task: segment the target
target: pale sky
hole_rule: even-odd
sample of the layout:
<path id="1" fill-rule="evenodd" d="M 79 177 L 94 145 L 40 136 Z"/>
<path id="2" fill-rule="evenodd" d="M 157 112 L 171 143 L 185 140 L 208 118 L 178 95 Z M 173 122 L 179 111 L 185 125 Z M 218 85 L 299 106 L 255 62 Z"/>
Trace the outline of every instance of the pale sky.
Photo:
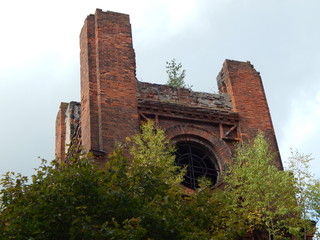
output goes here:
<path id="1" fill-rule="evenodd" d="M 313 172 L 320 178 L 320 150 L 317 137 L 320 132 L 320 39 L 320 1 L 316 0 L 137 0 L 124 0 L 104 1 L 92 0 L 19 1 L 11 0 L 0 2 L 0 107 L 1 111 L 0 126 L 0 174 L 10 171 L 20 172 L 25 175 L 31 175 L 40 162 L 39 157 L 49 160 L 54 159 L 55 121 L 60 102 L 79 101 L 80 97 L 79 52 L 79 34 L 86 16 L 95 12 L 96 8 L 130 14 L 137 65 L 137 78 L 142 81 L 164 84 L 167 80 L 165 69 L 165 63 L 173 58 L 182 63 L 187 72 L 186 82 L 196 91 L 217 92 L 216 78 L 225 59 L 250 61 L 261 74 L 271 113 L 283 162 L 290 156 L 290 148 L 298 149 L 299 153 L 312 154 L 315 159 L 312 165 Z"/>

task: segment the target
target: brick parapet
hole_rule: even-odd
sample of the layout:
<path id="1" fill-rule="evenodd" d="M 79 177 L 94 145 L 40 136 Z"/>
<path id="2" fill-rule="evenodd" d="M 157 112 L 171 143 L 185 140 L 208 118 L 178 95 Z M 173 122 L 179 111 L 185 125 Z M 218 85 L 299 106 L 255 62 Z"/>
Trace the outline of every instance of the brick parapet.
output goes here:
<path id="1" fill-rule="evenodd" d="M 215 109 L 223 111 L 232 111 L 232 106 L 230 96 L 228 93 L 216 94 L 202 92 L 198 92 L 192 91 L 188 89 L 180 89 L 166 85 L 154 84 L 145 82 L 141 82 L 137 81 L 137 87 L 138 85 L 137 94 L 137 98 L 141 100 L 150 100 L 162 102 L 173 103 L 181 104 L 187 106 L 192 106 L 202 108 L 208 108 Z"/>

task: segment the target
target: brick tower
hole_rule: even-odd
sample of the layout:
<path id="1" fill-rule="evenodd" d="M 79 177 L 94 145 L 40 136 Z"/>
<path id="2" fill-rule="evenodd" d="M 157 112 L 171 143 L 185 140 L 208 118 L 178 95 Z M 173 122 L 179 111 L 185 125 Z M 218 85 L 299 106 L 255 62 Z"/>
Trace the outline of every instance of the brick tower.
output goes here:
<path id="1" fill-rule="evenodd" d="M 87 151 L 91 151 L 97 155 L 106 156 L 112 152 L 115 142 L 123 140 L 127 136 L 134 134 L 138 127 L 138 119 L 136 89 L 136 80 L 135 73 L 136 69 L 135 60 L 135 54 L 132 44 L 131 27 L 128 15 L 111 12 L 103 12 L 98 9 L 94 15 L 89 15 L 85 21 L 80 37 L 81 55 L 80 53 L 81 71 L 81 135 L 82 144 Z"/>
<path id="2" fill-rule="evenodd" d="M 275 164 L 281 170 L 282 165 L 267 103 L 260 75 L 249 62 L 226 60 L 217 78 L 220 94 L 213 94 L 201 92 L 195 92 L 188 89 L 179 89 L 168 86 L 136 81 L 135 72 L 135 55 L 132 43 L 131 28 L 128 15 L 108 11 L 104 12 L 98 9 L 94 15 L 89 15 L 86 19 L 80 35 L 81 59 L 81 103 L 74 102 L 61 104 L 56 123 L 56 156 L 63 160 L 67 150 L 66 145 L 74 138 L 78 138 L 86 151 L 90 151 L 95 155 L 98 164 L 102 166 L 115 146 L 115 142 L 122 142 L 126 136 L 132 135 L 139 130 L 140 123 L 148 119 L 152 119 L 158 127 L 164 129 L 171 142 L 177 146 L 177 164 L 185 166 L 192 158 L 192 164 L 188 171 L 185 183 L 187 187 L 193 188 L 197 187 L 197 178 L 204 175 L 210 177 L 214 183 L 219 184 L 219 175 L 225 168 L 225 164 L 231 160 L 235 142 L 250 140 L 261 130 L 268 139 L 273 151 L 277 153 Z"/>

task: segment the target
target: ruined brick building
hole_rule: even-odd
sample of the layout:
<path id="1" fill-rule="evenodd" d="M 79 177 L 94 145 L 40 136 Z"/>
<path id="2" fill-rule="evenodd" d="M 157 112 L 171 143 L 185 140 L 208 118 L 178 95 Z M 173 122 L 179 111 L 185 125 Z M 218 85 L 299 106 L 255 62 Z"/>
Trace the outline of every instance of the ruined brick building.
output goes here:
<path id="1" fill-rule="evenodd" d="M 103 165 L 117 142 L 121 142 L 127 137 L 137 132 L 141 123 L 147 119 L 153 119 L 156 125 L 164 129 L 171 142 L 177 146 L 177 165 L 189 165 L 185 183 L 186 187 L 195 188 L 197 184 L 197 178 L 204 175 L 210 177 L 214 183 L 219 183 L 219 175 L 224 171 L 226 162 L 231 160 L 234 143 L 238 141 L 244 141 L 254 138 L 258 131 L 262 131 L 270 142 L 272 150 L 278 154 L 275 163 L 280 170 L 282 165 L 269 110 L 260 75 L 250 62 L 242 62 L 230 60 L 225 61 L 217 79 L 220 94 L 197 92 L 186 89 L 178 89 L 168 86 L 141 82 L 136 79 L 135 54 L 132 43 L 131 28 L 128 15 L 108 11 L 104 12 L 98 9 L 94 15 L 89 15 L 86 19 L 80 35 L 81 59 L 81 102 L 61 103 L 56 122 L 56 156 L 63 160 L 66 152 L 66 146 L 74 136 L 78 138 L 86 151 L 91 151 L 96 158 L 99 165 Z"/>

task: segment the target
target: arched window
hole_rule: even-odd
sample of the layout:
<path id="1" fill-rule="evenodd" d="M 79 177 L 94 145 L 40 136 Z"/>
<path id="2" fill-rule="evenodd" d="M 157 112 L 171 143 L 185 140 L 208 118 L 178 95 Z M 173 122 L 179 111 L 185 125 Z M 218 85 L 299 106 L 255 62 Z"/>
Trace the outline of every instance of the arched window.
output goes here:
<path id="1" fill-rule="evenodd" d="M 176 144 L 177 149 L 176 154 L 176 162 L 178 166 L 186 167 L 187 172 L 184 178 L 183 184 L 187 187 L 192 189 L 196 189 L 199 184 L 198 180 L 204 176 L 210 179 L 213 185 L 217 184 L 219 171 L 216 159 L 212 151 L 211 152 L 208 148 L 197 143 L 189 142 L 181 142 Z"/>

